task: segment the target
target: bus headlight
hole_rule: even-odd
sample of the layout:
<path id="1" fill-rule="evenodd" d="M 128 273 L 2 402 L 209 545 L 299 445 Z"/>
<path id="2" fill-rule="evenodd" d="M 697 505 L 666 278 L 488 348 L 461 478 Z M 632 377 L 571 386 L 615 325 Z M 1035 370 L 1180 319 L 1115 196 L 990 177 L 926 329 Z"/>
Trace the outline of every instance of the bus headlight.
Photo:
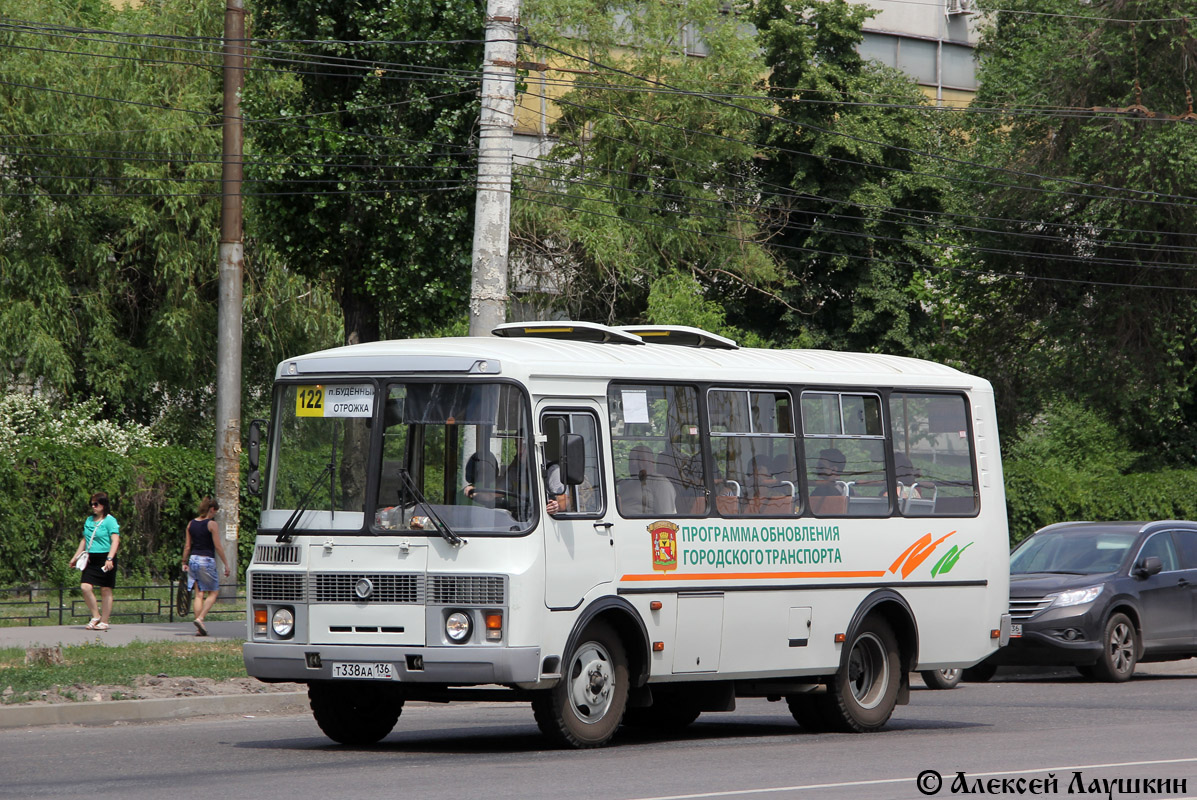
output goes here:
<path id="1" fill-rule="evenodd" d="M 469 638 L 471 627 L 470 619 L 465 613 L 459 612 L 454 612 L 446 618 L 445 628 L 446 633 L 450 640 L 457 642 L 464 642 Z"/>
<path id="2" fill-rule="evenodd" d="M 289 638 L 293 632 L 295 620 L 293 612 L 288 608 L 279 608 L 274 613 L 272 620 L 272 627 L 275 634 L 281 638 Z"/>

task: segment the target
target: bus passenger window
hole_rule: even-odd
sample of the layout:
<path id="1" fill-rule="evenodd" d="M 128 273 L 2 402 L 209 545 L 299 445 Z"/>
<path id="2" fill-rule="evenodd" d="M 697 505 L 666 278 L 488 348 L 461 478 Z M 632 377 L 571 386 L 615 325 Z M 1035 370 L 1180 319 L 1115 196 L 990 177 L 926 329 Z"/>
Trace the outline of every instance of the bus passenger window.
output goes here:
<path id="1" fill-rule="evenodd" d="M 800 512 L 795 471 L 795 441 L 791 399 L 788 392 L 721 388 L 709 390 L 707 397 L 712 455 L 716 467 L 715 480 L 716 510 L 722 516 L 794 516 Z"/>
<path id="2" fill-rule="evenodd" d="M 615 474 L 616 506 L 623 516 L 692 516 L 704 513 L 706 506 L 706 487 L 699 429 L 698 394 L 692 386 L 612 384 L 607 395 L 612 439 L 612 468 Z"/>
<path id="3" fill-rule="evenodd" d="M 881 517 L 890 515 L 881 400 L 878 395 L 831 392 L 807 392 L 802 395 L 803 444 L 805 453 L 807 489 L 811 511 L 817 516 Z"/>
<path id="4" fill-rule="evenodd" d="M 890 416 L 893 429 L 893 455 L 895 466 L 895 486 L 900 514 L 911 517 L 972 515 L 977 511 L 973 466 L 974 460 L 965 399 L 962 395 L 896 392 L 890 396 Z"/>

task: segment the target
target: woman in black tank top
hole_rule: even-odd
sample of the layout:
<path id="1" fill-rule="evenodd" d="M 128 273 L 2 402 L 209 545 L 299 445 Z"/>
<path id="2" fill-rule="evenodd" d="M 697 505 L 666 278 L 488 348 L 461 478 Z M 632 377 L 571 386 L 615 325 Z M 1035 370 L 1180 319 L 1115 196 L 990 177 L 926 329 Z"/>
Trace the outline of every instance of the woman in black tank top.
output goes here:
<path id="1" fill-rule="evenodd" d="M 219 527 L 214 520 L 220 504 L 206 496 L 201 503 L 198 515 L 187 525 L 182 569 L 188 576 L 188 588 L 194 588 L 193 608 L 195 615 L 194 623 L 198 636 L 207 636 L 207 631 L 204 622 L 206 615 L 217 600 L 219 588 L 216 557 L 224 564 L 224 576 L 228 578 L 230 571 L 219 541 Z"/>

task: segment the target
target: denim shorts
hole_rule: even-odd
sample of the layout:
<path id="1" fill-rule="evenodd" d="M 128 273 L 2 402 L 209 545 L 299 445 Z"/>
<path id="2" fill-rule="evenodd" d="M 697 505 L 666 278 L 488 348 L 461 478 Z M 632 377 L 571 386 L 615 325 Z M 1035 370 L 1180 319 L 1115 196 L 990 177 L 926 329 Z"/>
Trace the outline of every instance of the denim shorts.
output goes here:
<path id="1" fill-rule="evenodd" d="M 215 557 L 195 555 L 189 555 L 188 569 L 188 589 L 193 591 L 198 584 L 199 591 L 210 592 L 219 591 L 219 581 Z"/>

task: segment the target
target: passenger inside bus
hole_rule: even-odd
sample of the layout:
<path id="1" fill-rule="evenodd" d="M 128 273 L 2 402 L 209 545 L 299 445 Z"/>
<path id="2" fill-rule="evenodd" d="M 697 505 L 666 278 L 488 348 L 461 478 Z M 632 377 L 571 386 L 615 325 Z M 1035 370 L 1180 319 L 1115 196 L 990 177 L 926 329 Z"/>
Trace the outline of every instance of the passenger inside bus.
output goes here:
<path id="1" fill-rule="evenodd" d="M 744 513 L 751 514 L 783 516 L 793 515 L 794 511 L 792 484 L 781 480 L 775 475 L 772 460 L 767 456 L 762 455 L 753 458 L 750 463 L 749 480 L 749 499 Z"/>
<path id="2" fill-rule="evenodd" d="M 525 438 L 516 438 L 516 453 L 508 464 L 499 469 L 493 454 L 488 450 L 474 453 L 467 461 L 464 475 L 466 482 L 463 492 L 466 497 L 481 505 L 489 507 L 507 509 L 515 519 L 523 521 L 530 518 L 531 510 L 528 500 L 531 494 L 524 484 L 529 480 Z M 550 496 L 546 503 L 546 513 L 557 514 L 561 509 L 558 498 L 565 493 L 558 466 L 552 463 L 546 470 L 546 487 Z"/>
<path id="3" fill-rule="evenodd" d="M 645 445 L 636 445 L 629 453 L 629 477 L 618 481 L 616 487 L 617 503 L 621 513 L 629 515 L 676 514 L 676 493 L 672 484 L 664 477 L 657 472 L 655 458 L 650 448 Z"/>
<path id="4" fill-rule="evenodd" d="M 815 470 L 815 479 L 809 487 L 810 504 L 813 512 L 819 515 L 841 515 L 847 512 L 847 497 L 840 479 L 846 464 L 846 459 L 843 453 L 835 448 L 827 448 L 820 451 Z"/>

